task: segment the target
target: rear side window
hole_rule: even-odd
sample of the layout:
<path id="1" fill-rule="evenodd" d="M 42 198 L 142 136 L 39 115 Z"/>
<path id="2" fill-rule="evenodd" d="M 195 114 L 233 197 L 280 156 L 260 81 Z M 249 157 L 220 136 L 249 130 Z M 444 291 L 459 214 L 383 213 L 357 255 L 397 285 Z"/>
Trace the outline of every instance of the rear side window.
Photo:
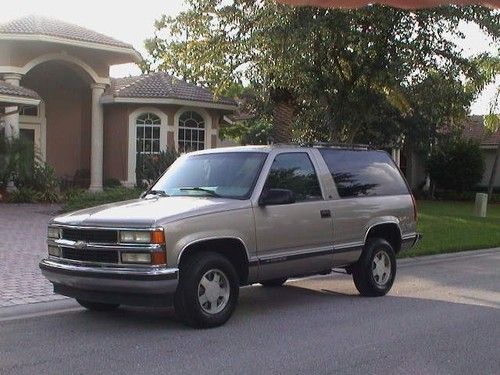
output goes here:
<path id="1" fill-rule="evenodd" d="M 319 200 L 323 199 L 317 176 L 312 163 L 307 153 L 283 153 L 276 156 L 274 160 L 265 184 L 264 189 L 289 189 L 294 193 L 296 202 Z"/>
<path id="2" fill-rule="evenodd" d="M 381 151 L 343 150 L 319 149 L 322 155 L 336 184 L 339 195 L 343 198 L 374 196 L 394 195 L 409 194 L 408 189 L 404 181 L 397 168 L 388 154 Z"/>

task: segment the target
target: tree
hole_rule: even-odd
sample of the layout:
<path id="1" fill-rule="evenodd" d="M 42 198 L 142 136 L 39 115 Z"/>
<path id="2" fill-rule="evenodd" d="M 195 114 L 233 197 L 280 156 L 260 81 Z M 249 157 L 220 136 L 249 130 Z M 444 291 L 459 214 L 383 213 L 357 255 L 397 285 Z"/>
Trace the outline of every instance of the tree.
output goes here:
<path id="1" fill-rule="evenodd" d="M 463 8 L 449 7 L 411 12 L 382 6 L 373 6 L 355 10 L 337 10 L 306 7 L 294 8 L 267 0 L 235 0 L 231 2 L 220 0 L 187 0 L 188 9 L 174 18 L 165 16 L 156 22 L 157 35 L 145 43 L 152 58 L 147 67 L 168 71 L 189 81 L 209 87 L 219 96 L 235 83 L 244 83 L 261 92 L 260 98 L 275 105 L 274 118 L 275 134 L 283 134 L 290 140 L 289 127 L 294 117 L 306 135 L 314 140 L 353 141 L 360 130 L 370 124 L 384 122 L 380 108 L 389 113 L 395 111 L 403 116 L 412 112 L 409 102 L 404 93 L 406 88 L 424 81 L 430 72 L 442 72 L 464 77 L 474 77 L 475 69 L 470 60 L 464 58 L 452 38 L 461 36 L 458 28 L 459 22 L 474 22 L 496 39 L 500 36 L 498 18 L 493 10 L 474 6 Z"/>
<path id="2" fill-rule="evenodd" d="M 441 189 L 452 190 L 461 193 L 468 191 L 482 179 L 485 167 L 484 159 L 478 144 L 472 141 L 459 139 L 445 142 L 438 147 L 434 149 L 428 161 L 428 170 L 431 178 Z"/>

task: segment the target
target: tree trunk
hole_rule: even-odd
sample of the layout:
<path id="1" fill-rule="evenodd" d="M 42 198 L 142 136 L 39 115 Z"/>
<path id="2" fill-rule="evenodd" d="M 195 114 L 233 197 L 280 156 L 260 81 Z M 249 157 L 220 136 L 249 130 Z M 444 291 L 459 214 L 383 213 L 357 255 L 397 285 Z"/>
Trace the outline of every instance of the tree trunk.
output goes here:
<path id="1" fill-rule="evenodd" d="M 272 134 L 274 143 L 290 143 L 292 140 L 292 127 L 295 116 L 295 107 L 289 91 L 281 89 L 274 90 L 273 100 L 275 104 L 273 111 L 273 130 Z"/>
<path id="2" fill-rule="evenodd" d="M 500 157 L 500 142 L 497 146 L 496 151 L 494 162 L 493 164 L 491 173 L 488 186 L 488 197 L 490 200 L 492 199 L 494 183 L 496 178 L 496 172 L 498 168 L 498 165 Z"/>

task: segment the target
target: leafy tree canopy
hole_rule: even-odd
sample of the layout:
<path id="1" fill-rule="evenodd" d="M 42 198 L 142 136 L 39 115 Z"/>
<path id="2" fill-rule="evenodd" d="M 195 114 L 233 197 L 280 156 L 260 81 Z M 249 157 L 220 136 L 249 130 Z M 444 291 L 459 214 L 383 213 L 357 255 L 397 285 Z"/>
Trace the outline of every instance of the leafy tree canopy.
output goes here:
<path id="1" fill-rule="evenodd" d="M 478 6 L 460 7 L 453 6 L 415 11 L 410 11 L 381 6 L 372 6 L 354 10 L 324 9 L 309 7 L 292 7 L 269 0 L 187 0 L 188 9 L 175 17 L 163 17 L 156 22 L 157 35 L 146 41 L 146 46 L 152 58 L 144 68 L 165 70 L 188 81 L 210 87 L 218 96 L 230 93 L 243 83 L 259 93 L 256 98 L 267 104 L 280 99 L 280 95 L 293 100 L 297 116 L 294 137 L 308 140 L 332 140 L 351 141 L 372 133 L 384 123 L 400 126 L 401 119 L 442 118 L 442 111 L 449 118 L 463 113 L 481 85 L 472 86 L 468 92 L 462 83 L 479 81 L 482 72 L 475 60 L 464 58 L 454 40 L 462 37 L 459 26 L 462 21 L 475 23 L 496 42 L 500 36 L 500 18 L 496 11 Z M 436 80 L 446 83 L 444 96 L 435 90 Z M 443 106 L 438 108 L 432 105 L 438 96 Z"/>

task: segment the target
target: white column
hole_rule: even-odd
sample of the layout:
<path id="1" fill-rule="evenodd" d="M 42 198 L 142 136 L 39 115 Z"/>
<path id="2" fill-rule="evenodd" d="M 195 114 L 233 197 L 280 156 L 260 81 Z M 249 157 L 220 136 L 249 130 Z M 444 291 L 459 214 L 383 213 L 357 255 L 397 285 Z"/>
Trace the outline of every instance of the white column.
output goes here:
<path id="1" fill-rule="evenodd" d="M 400 167 L 400 151 L 402 151 L 398 148 L 392 148 L 391 151 L 391 156 L 393 160 L 398 167 Z"/>
<path id="2" fill-rule="evenodd" d="M 91 164 L 90 168 L 91 174 L 90 186 L 89 191 L 94 192 L 102 191 L 103 173 L 103 109 L 100 100 L 105 88 L 104 84 L 95 83 L 91 85 L 92 91 L 92 114 L 91 137 Z"/>
<path id="3" fill-rule="evenodd" d="M 19 114 L 17 111 L 19 107 L 15 106 L 13 107 L 6 107 L 4 112 L 8 113 L 13 112 L 13 114 L 6 116 L 4 121 L 5 125 L 5 134 L 7 138 L 17 138 L 19 135 Z M 15 73 L 8 73 L 3 76 L 4 80 L 8 83 L 15 86 L 19 86 L 22 75 Z"/>

